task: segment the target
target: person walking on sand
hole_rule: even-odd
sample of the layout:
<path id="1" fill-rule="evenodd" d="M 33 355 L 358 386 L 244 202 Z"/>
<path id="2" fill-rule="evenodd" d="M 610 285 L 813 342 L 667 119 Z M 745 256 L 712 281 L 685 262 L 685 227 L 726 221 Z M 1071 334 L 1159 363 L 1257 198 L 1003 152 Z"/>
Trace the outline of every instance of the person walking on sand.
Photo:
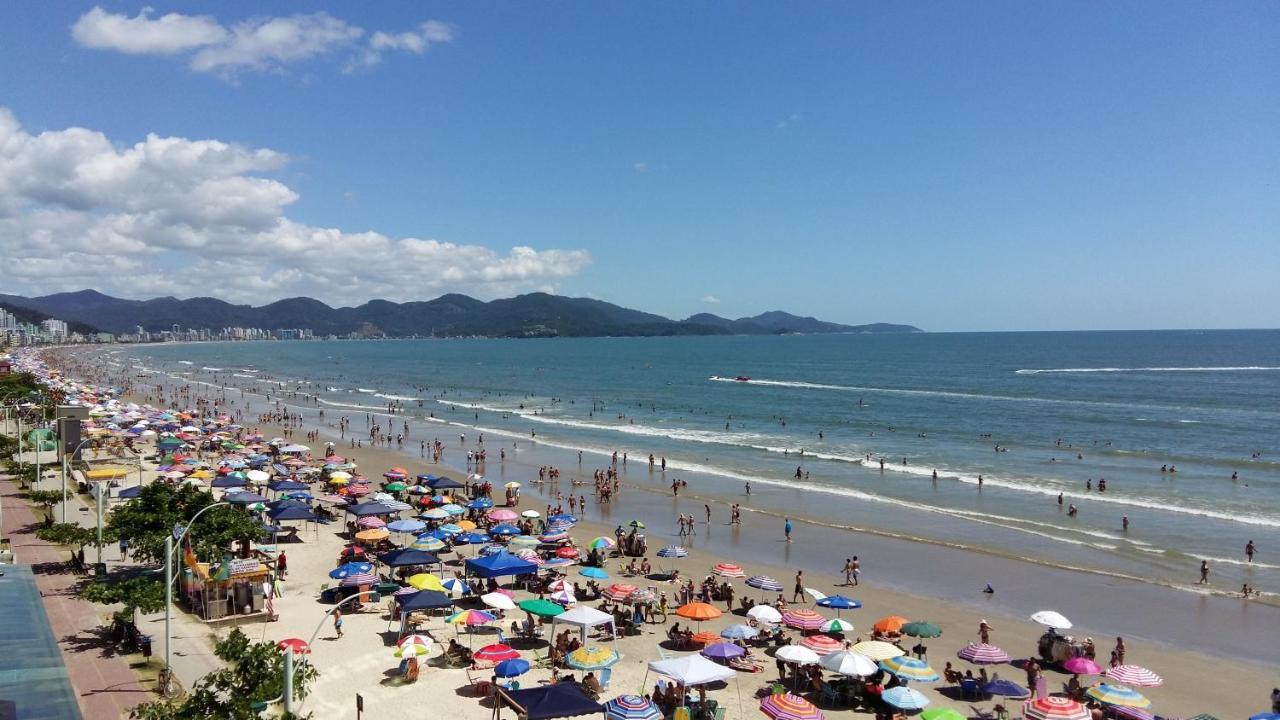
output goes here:
<path id="1" fill-rule="evenodd" d="M 859 584 L 860 564 L 859 556 L 853 556 L 851 564 L 852 585 L 856 586 Z"/>
<path id="2" fill-rule="evenodd" d="M 990 633 L 994 628 L 988 623 L 986 619 L 981 619 L 978 628 L 978 634 L 981 644 L 989 644 Z"/>
<path id="3" fill-rule="evenodd" d="M 281 551 L 277 559 L 276 566 L 278 577 L 282 580 L 286 579 L 287 575 L 287 557 L 285 552 Z"/>
<path id="4" fill-rule="evenodd" d="M 1209 580 L 1209 568 L 1207 560 L 1202 560 L 1200 567 L 1200 578 L 1197 584 L 1208 584 Z"/>
<path id="5" fill-rule="evenodd" d="M 852 577 L 853 569 L 852 562 L 852 558 L 847 558 L 845 562 L 843 570 L 845 578 L 844 586 L 850 586 L 853 584 Z"/>
<path id="6" fill-rule="evenodd" d="M 341 609 L 335 609 L 333 616 L 334 629 L 338 638 L 343 637 L 343 619 Z"/>
<path id="7" fill-rule="evenodd" d="M 801 570 L 796 573 L 793 591 L 793 603 L 799 602 L 803 597 L 804 588 L 803 587 L 803 571 Z"/>
<path id="8" fill-rule="evenodd" d="M 792 542 L 791 535 L 793 527 L 790 518 L 785 518 L 784 526 L 785 542 Z"/>

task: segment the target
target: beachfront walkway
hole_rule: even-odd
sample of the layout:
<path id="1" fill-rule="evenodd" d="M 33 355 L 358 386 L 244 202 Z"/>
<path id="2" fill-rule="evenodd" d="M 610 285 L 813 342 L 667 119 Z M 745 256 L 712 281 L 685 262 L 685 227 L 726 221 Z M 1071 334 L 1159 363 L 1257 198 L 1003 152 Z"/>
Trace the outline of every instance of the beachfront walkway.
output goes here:
<path id="1" fill-rule="evenodd" d="M 83 716 L 87 720 L 115 720 L 127 716 L 134 705 L 156 697 L 141 684 L 126 659 L 118 655 L 99 634 L 107 613 L 104 607 L 79 599 L 75 589 L 81 578 L 70 571 L 67 549 L 41 541 L 34 533 L 38 526 L 34 511 L 20 498 L 17 483 L 7 475 L 0 475 L 0 499 L 6 529 L 12 544 L 16 563 L 32 567 L 52 631 L 62 651 L 63 659 Z"/>

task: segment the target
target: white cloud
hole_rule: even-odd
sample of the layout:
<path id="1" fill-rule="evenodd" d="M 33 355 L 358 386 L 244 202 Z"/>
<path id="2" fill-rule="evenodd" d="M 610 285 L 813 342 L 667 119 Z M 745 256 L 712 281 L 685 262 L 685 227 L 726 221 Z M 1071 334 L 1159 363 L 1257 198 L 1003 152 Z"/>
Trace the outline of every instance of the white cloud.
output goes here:
<path id="1" fill-rule="evenodd" d="M 591 260 L 585 250 L 537 250 L 518 243 L 503 254 L 487 247 L 416 238 L 395 238 L 373 231 L 355 233 L 309 225 L 287 217 L 286 209 L 299 198 L 295 191 L 269 175 L 289 162 L 283 153 L 212 140 L 149 136 L 131 146 L 117 146 L 102 133 L 80 127 L 34 134 L 26 132 L 8 110 L 0 106 L 0 257 L 5 258 L 6 291 L 42 293 L 90 287 L 131 297 L 165 294 L 188 296 L 211 291 L 209 280 L 216 278 L 215 294 L 233 301 L 259 304 L 283 297 L 306 294 L 334 303 L 358 303 L 375 296 L 396 300 L 419 299 L 454 290 L 488 298 L 533 289 L 554 289 L 558 282 L 581 271 Z"/>
<path id="2" fill-rule="evenodd" d="M 701 298 L 701 302 L 711 304 L 718 304 L 722 301 L 719 298 L 713 295 L 707 295 Z"/>
<path id="3" fill-rule="evenodd" d="M 223 42 L 228 32 L 211 16 L 190 16 L 172 13 L 152 19 L 152 8 L 143 8 L 136 17 L 106 12 L 100 7 L 95 7 L 79 18 L 72 28 L 73 39 L 83 47 L 118 51 L 129 54 L 173 54 Z"/>
<path id="4" fill-rule="evenodd" d="M 454 35 L 453 27 L 438 21 L 428 21 L 411 31 L 398 33 L 377 31 L 370 34 L 364 29 L 323 12 L 276 17 L 262 16 L 224 25 L 211 16 L 195 16 L 172 13 L 156 18 L 149 7 L 132 17 L 95 7 L 79 18 L 72 28 L 73 39 L 82 47 L 132 54 L 169 55 L 189 54 L 188 66 L 196 72 L 215 73 L 232 80 L 243 70 L 279 72 L 294 64 L 342 53 L 350 53 L 343 67 L 345 71 L 377 65 L 386 51 L 402 51 L 420 55 L 431 45 L 450 42 Z"/>
<path id="5" fill-rule="evenodd" d="M 647 162 L 642 161 L 638 161 L 633 164 L 633 170 L 640 172 L 646 172 L 649 168 Z"/>
<path id="6" fill-rule="evenodd" d="M 777 122 L 776 127 L 780 130 L 784 130 L 793 124 L 797 123 L 803 119 L 802 115 L 798 113 L 793 113 Z"/>

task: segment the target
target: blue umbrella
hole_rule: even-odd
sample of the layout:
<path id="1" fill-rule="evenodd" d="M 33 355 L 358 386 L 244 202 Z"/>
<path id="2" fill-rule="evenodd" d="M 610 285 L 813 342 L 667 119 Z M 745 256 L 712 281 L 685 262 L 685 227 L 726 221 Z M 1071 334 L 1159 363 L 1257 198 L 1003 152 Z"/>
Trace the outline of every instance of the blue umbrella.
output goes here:
<path id="1" fill-rule="evenodd" d="M 467 532 L 454 535 L 453 540 L 458 543 L 471 544 L 478 544 L 490 542 L 489 536 L 483 533 Z"/>
<path id="2" fill-rule="evenodd" d="M 770 577 L 766 576 L 754 576 L 745 581 L 747 586 L 766 591 L 780 591 L 784 588 L 781 583 Z"/>
<path id="3" fill-rule="evenodd" d="M 510 524 L 505 523 L 495 526 L 489 530 L 489 535 L 502 536 L 520 535 L 520 529 Z"/>
<path id="4" fill-rule="evenodd" d="M 500 662 L 494 669 L 494 674 L 499 677 L 507 678 L 519 676 L 527 672 L 530 668 L 530 663 L 526 660 L 517 658 Z"/>
<path id="5" fill-rule="evenodd" d="M 415 533 L 425 528 L 425 523 L 419 520 L 409 519 L 402 519 L 391 522 L 387 526 L 388 530 L 392 532 L 403 533 Z"/>
<path id="6" fill-rule="evenodd" d="M 242 487 L 246 485 L 246 480 L 242 477 L 234 477 L 231 475 L 216 477 L 210 484 L 212 488 L 227 488 Z"/>
<path id="7" fill-rule="evenodd" d="M 817 601 L 818 606 L 831 608 L 839 610 L 844 609 L 854 609 L 862 607 L 862 603 L 858 600 L 849 598 L 841 595 L 831 595 Z"/>
<path id="8" fill-rule="evenodd" d="M 558 514 L 547 517 L 548 523 L 574 523 L 578 522 L 578 518 L 569 514 Z"/>
<path id="9" fill-rule="evenodd" d="M 604 570 L 593 567 L 585 567 L 579 571 L 582 576 L 594 579 L 607 579 L 608 575 Z"/>
<path id="10" fill-rule="evenodd" d="M 457 535 L 463 532 L 461 527 L 455 524 L 450 523 L 441 526 L 435 532 L 444 533 L 446 537 Z"/>
<path id="11" fill-rule="evenodd" d="M 755 637 L 759 634 L 756 629 L 744 624 L 734 624 L 724 629 L 720 634 L 722 638 L 729 639 L 750 639 Z"/>
<path id="12" fill-rule="evenodd" d="M 366 562 L 350 562 L 342 565 L 329 572 L 329 577 L 335 579 L 339 579 L 353 575 L 372 573 L 374 569 L 373 564 Z"/>
<path id="13" fill-rule="evenodd" d="M 900 709 L 909 710 L 916 710 L 928 707 L 929 701 L 921 692 L 906 686 L 898 686 L 883 692 L 881 699 L 885 702 Z"/>
<path id="14" fill-rule="evenodd" d="M 225 501 L 233 504 L 247 505 L 257 503 L 265 503 L 269 500 L 267 498 L 252 492 L 240 492 L 229 494 L 223 498 Z"/>
<path id="15" fill-rule="evenodd" d="M 688 556 L 688 552 L 685 548 L 678 546 L 668 546 L 661 549 L 657 552 L 657 557 L 670 558 L 683 558 Z"/>
<path id="16" fill-rule="evenodd" d="M 487 498 L 478 498 L 467 504 L 467 507 L 471 509 L 488 509 L 493 507 L 494 505 L 493 501 Z"/>
<path id="17" fill-rule="evenodd" d="M 1000 678 L 990 681 L 983 688 L 987 695 L 999 695 L 1007 697 L 1018 698 L 1025 697 L 1030 694 L 1028 690 L 1009 680 Z"/>

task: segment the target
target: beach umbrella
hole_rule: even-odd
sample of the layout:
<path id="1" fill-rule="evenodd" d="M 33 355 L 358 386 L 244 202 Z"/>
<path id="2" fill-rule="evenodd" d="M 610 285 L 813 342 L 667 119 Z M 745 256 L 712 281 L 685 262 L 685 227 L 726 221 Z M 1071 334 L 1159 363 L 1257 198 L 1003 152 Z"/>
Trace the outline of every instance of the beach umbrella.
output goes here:
<path id="1" fill-rule="evenodd" d="M 901 633 L 903 626 L 910 622 L 907 618 L 892 615 L 879 619 L 873 626 L 873 630 L 881 634 L 890 634 Z"/>
<path id="2" fill-rule="evenodd" d="M 382 528 L 386 526 L 386 524 L 382 519 L 375 516 L 366 516 L 358 519 L 356 523 L 359 528 L 370 529 Z"/>
<path id="3" fill-rule="evenodd" d="M 914 637 L 929 638 L 941 637 L 943 631 L 937 626 L 931 623 L 923 621 L 913 621 L 904 625 L 901 630 L 902 634 Z"/>
<path id="4" fill-rule="evenodd" d="M 501 610 L 513 610 L 517 607 L 510 597 L 501 593 L 495 592 L 485 594 L 480 597 L 481 602 L 489 607 Z"/>
<path id="5" fill-rule="evenodd" d="M 1073 674 L 1088 675 L 1100 674 L 1102 672 L 1101 668 L 1095 661 L 1083 656 L 1076 656 L 1070 658 L 1063 663 L 1063 668 L 1068 672 Z"/>
<path id="6" fill-rule="evenodd" d="M 875 661 L 881 661 L 900 656 L 905 655 L 905 651 L 890 643 L 879 641 L 865 641 L 855 644 L 851 649 L 852 651 L 863 655 Z"/>
<path id="7" fill-rule="evenodd" d="M 487 515 L 490 519 L 496 522 L 509 522 L 517 519 L 517 515 L 512 511 L 505 509 L 496 509 L 490 511 Z"/>
<path id="8" fill-rule="evenodd" d="M 1010 656 L 1004 651 L 996 646 L 983 643 L 970 643 L 956 653 L 959 658 L 975 664 L 1000 664 L 1010 662 Z"/>
<path id="9" fill-rule="evenodd" d="M 1136 687 L 1153 687 L 1160 686 L 1163 682 L 1162 678 L 1147 668 L 1134 665 L 1120 665 L 1108 669 L 1103 673 L 1107 678 L 1121 684 Z"/>
<path id="10" fill-rule="evenodd" d="M 860 601 L 840 595 L 831 595 L 817 599 L 817 605 L 823 607 L 834 609 L 838 611 L 846 609 L 856 609 L 862 607 L 862 603 Z"/>
<path id="11" fill-rule="evenodd" d="M 744 569 L 739 565 L 731 563 L 721 563 L 714 566 L 712 571 L 715 575 L 723 577 L 745 577 Z"/>
<path id="12" fill-rule="evenodd" d="M 389 492 L 394 493 L 405 491 L 408 487 L 405 483 L 398 481 L 394 481 L 384 485 L 384 489 Z"/>
<path id="13" fill-rule="evenodd" d="M 364 542 L 377 542 L 388 538 L 390 534 L 385 528 L 372 528 L 356 532 L 355 539 Z"/>
<path id="14" fill-rule="evenodd" d="M 1031 694 L 1029 690 L 1007 679 L 996 678 L 987 683 L 983 688 L 984 692 L 988 695 L 997 695 L 1014 698 L 1021 698 L 1026 697 Z"/>
<path id="15" fill-rule="evenodd" d="M 843 649 L 842 643 L 826 635 L 818 634 L 812 634 L 801 639 L 800 644 L 812 650 L 820 656 L 823 656 Z"/>
<path id="16" fill-rule="evenodd" d="M 523 535 L 512 538 L 508 545 L 509 548 L 534 549 L 540 544 L 537 538 L 526 535 Z"/>
<path id="17" fill-rule="evenodd" d="M 746 579 L 746 585 L 753 588 L 768 592 L 781 592 L 784 586 L 776 580 L 768 576 L 759 575 Z"/>
<path id="18" fill-rule="evenodd" d="M 782 618 L 783 623 L 791 627 L 803 630 L 818 630 L 826 620 L 826 618 L 814 611 L 806 608 L 796 608 L 783 613 Z"/>
<path id="19" fill-rule="evenodd" d="M 492 508 L 494 504 L 492 500 L 481 497 L 483 498 L 478 498 L 468 503 L 466 507 L 470 509 L 484 510 Z"/>
<path id="20" fill-rule="evenodd" d="M 425 528 L 425 524 L 421 521 L 412 519 L 401 519 L 389 523 L 386 527 L 391 531 L 399 533 L 415 533 L 420 531 Z"/>
<path id="21" fill-rule="evenodd" d="M 410 546 L 412 549 L 428 551 L 437 551 L 445 548 L 446 544 L 442 541 L 429 535 L 425 535 L 418 536 Z"/>
<path id="22" fill-rule="evenodd" d="M 504 678 L 516 677 L 525 673 L 530 669 L 530 664 L 527 660 L 519 659 L 512 659 L 503 661 L 497 664 L 493 671 L 494 675 Z"/>
<path id="23" fill-rule="evenodd" d="M 929 708 L 920 713 L 921 720 L 967 720 L 967 716 L 951 708 L 937 707 Z"/>
<path id="24" fill-rule="evenodd" d="M 701 645 L 708 645 L 717 643 L 720 639 L 715 633 L 708 631 L 700 631 L 691 637 L 692 642 Z"/>
<path id="25" fill-rule="evenodd" d="M 820 631 L 826 633 L 841 633 L 854 632 L 855 629 L 853 624 L 838 618 L 833 618 L 823 623 L 819 628 Z"/>
<path id="26" fill-rule="evenodd" d="M 520 529 L 510 524 L 503 523 L 495 526 L 489 529 L 489 534 L 493 536 L 502 537 L 506 537 L 518 535 L 520 534 Z"/>
<path id="27" fill-rule="evenodd" d="M 867 677 L 875 674 L 880 670 L 875 662 L 866 656 L 859 653 L 841 650 L 827 655 L 821 658 L 820 664 L 824 668 L 842 675 L 853 677 Z"/>
<path id="28" fill-rule="evenodd" d="M 1071 698 L 1060 696 L 1048 696 L 1027 701 L 1023 705 L 1023 715 L 1026 720 L 1090 720 L 1091 716 L 1090 711 L 1079 702 Z"/>
<path id="29" fill-rule="evenodd" d="M 569 536 L 567 532 L 547 532 L 536 537 L 540 542 L 549 544 L 556 543 L 569 539 Z"/>
<path id="30" fill-rule="evenodd" d="M 620 660 L 620 656 L 613 648 L 601 646 L 586 646 L 573 651 L 566 656 L 566 662 L 570 667 L 581 670 L 598 670 L 613 666 Z"/>
<path id="31" fill-rule="evenodd" d="M 764 604 L 759 604 L 754 606 L 747 612 L 748 616 L 754 618 L 757 622 L 765 624 L 779 624 L 782 620 L 782 614 L 777 610 L 771 606 Z"/>
<path id="32" fill-rule="evenodd" d="M 1029 619 L 1038 624 L 1058 630 L 1064 630 L 1069 629 L 1073 626 L 1072 622 L 1060 613 L 1052 610 L 1043 610 L 1032 614 Z"/>
<path id="33" fill-rule="evenodd" d="M 443 580 L 441 584 L 443 591 L 451 596 L 456 597 L 468 594 L 472 591 L 467 583 L 457 578 L 449 578 Z"/>
<path id="34" fill-rule="evenodd" d="M 520 657 L 520 653 L 506 644 L 492 644 L 483 647 L 473 653 L 473 658 L 476 660 L 495 663 L 518 658 Z"/>
<path id="35" fill-rule="evenodd" d="M 450 517 L 448 513 L 439 508 L 431 508 L 422 512 L 419 516 L 420 517 L 426 520 L 443 520 Z"/>
<path id="36" fill-rule="evenodd" d="M 277 648 L 283 651 L 290 648 L 295 655 L 310 654 L 311 650 L 309 645 L 306 641 L 299 638 L 287 638 L 277 642 Z"/>
<path id="37" fill-rule="evenodd" d="M 684 548 L 680 546 L 668 546 L 661 549 L 657 552 L 657 557 L 668 558 L 683 558 L 688 556 L 688 551 Z"/>
<path id="38" fill-rule="evenodd" d="M 761 699 L 760 708 L 765 715 L 774 720 L 824 720 L 825 716 L 822 711 L 806 699 L 788 692 L 774 694 Z"/>
<path id="39" fill-rule="evenodd" d="M 602 536 L 592 539 L 587 546 L 589 549 L 604 550 L 612 549 L 617 545 L 616 541 L 612 538 Z"/>
<path id="40" fill-rule="evenodd" d="M 885 691 L 880 695 L 883 701 L 894 707 L 905 710 L 916 710 L 926 708 L 929 704 L 929 700 L 920 692 L 912 688 L 904 686 L 898 686 Z"/>
<path id="41" fill-rule="evenodd" d="M 555 550 L 555 555 L 560 558 L 572 560 L 579 557 L 579 552 L 576 548 L 569 546 L 565 546 Z"/>
<path id="42" fill-rule="evenodd" d="M 538 617 L 553 617 L 562 613 L 565 611 L 562 606 L 550 601 L 543 599 L 527 599 L 518 603 L 518 608 Z"/>
<path id="43" fill-rule="evenodd" d="M 464 532 L 458 534 L 453 537 L 454 543 L 469 544 L 480 544 L 490 542 L 489 536 L 485 533 L 471 532 Z"/>
<path id="44" fill-rule="evenodd" d="M 775 654 L 775 658 L 788 662 L 803 665 L 811 665 L 820 663 L 820 656 L 812 650 L 806 647 L 799 645 L 791 644 L 778 649 Z"/>
<path id="45" fill-rule="evenodd" d="M 744 640 L 756 637 L 759 633 L 756 629 L 744 624 L 733 624 L 721 631 L 720 636 L 726 639 L 740 639 Z"/>
<path id="46" fill-rule="evenodd" d="M 408 585 L 419 590 L 432 590 L 440 592 L 444 592 L 445 590 L 439 577 L 431 573 L 418 573 L 407 578 Z"/>
<path id="47" fill-rule="evenodd" d="M 405 637 L 398 641 L 395 656 L 399 658 L 422 656 L 429 654 L 434 642 L 429 636 L 413 634 Z"/>
<path id="48" fill-rule="evenodd" d="M 378 576 L 371 572 L 362 574 L 356 573 L 347 575 L 339 580 L 339 585 L 345 587 L 355 587 L 372 585 L 378 583 Z"/>
<path id="49" fill-rule="evenodd" d="M 602 592 L 603 596 L 611 600 L 618 602 L 623 602 L 633 593 L 637 590 L 636 586 L 623 583 L 616 583 L 611 585 Z"/>
<path id="50" fill-rule="evenodd" d="M 446 624 L 473 626 L 487 624 L 497 619 L 495 615 L 486 611 L 467 609 L 455 613 L 446 618 Z"/>
<path id="51" fill-rule="evenodd" d="M 700 602 L 692 602 L 681 606 L 675 611 L 675 615 L 700 622 L 714 619 L 719 617 L 724 613 L 708 603 Z"/>
<path id="52" fill-rule="evenodd" d="M 924 682 L 931 682 L 939 679 L 939 674 L 924 661 L 906 656 L 895 657 L 880 662 L 879 667 L 905 680 Z"/>
<path id="53" fill-rule="evenodd" d="M 607 579 L 608 575 L 606 572 L 598 568 L 592 567 L 584 567 L 579 572 L 580 575 L 592 579 Z"/>
<path id="54" fill-rule="evenodd" d="M 439 527 L 436 532 L 443 534 L 446 537 L 457 535 L 464 532 L 460 526 L 452 523 L 448 523 Z"/>
<path id="55" fill-rule="evenodd" d="M 663 711 L 646 698 L 638 695 L 620 695 L 605 703 L 605 714 L 606 720 L 663 720 Z"/>
<path id="56" fill-rule="evenodd" d="M 1151 703 L 1146 697 L 1134 690 L 1125 686 L 1106 683 L 1099 683 L 1085 690 L 1085 695 L 1107 705 L 1122 707 L 1129 707 L 1143 709 L 1150 707 Z"/>
<path id="57" fill-rule="evenodd" d="M 1111 714 L 1116 718 L 1120 720 L 1155 720 L 1155 716 L 1147 710 L 1131 707 L 1116 706 L 1111 708 Z M 1280 720 L 1280 714 L 1274 713 L 1270 713 L 1270 720 Z"/>
<path id="58" fill-rule="evenodd" d="M 647 588 L 638 588 L 629 595 L 626 602 L 635 603 L 639 603 L 652 602 L 656 600 L 656 596 L 653 591 Z"/>
<path id="59" fill-rule="evenodd" d="M 541 513 L 535 510 L 527 510 L 520 513 L 521 517 L 532 519 L 536 519 L 541 517 Z"/>
<path id="60" fill-rule="evenodd" d="M 329 572 L 329 577 L 335 579 L 341 579 L 354 574 L 368 574 L 373 572 L 374 567 L 371 563 L 365 562 L 348 562 L 334 569 Z"/>
<path id="61" fill-rule="evenodd" d="M 645 529 L 645 523 L 639 520 L 633 520 L 629 524 L 631 527 L 639 529 Z"/>
<path id="62" fill-rule="evenodd" d="M 745 649 L 733 643 L 719 642 L 713 642 L 705 646 L 701 652 L 702 656 L 714 659 L 730 659 L 744 656 L 747 653 Z"/>

